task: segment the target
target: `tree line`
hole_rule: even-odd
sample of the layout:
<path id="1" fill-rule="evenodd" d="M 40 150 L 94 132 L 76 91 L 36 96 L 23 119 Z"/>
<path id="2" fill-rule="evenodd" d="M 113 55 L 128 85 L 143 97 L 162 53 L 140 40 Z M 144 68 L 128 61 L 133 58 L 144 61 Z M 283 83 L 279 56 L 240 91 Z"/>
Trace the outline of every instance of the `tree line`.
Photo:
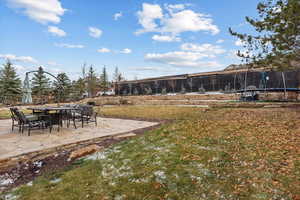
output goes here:
<path id="1" fill-rule="evenodd" d="M 42 67 L 38 68 L 37 72 L 33 73 L 31 81 L 32 96 L 34 103 L 62 102 L 75 101 L 85 97 L 95 97 L 100 90 L 103 95 L 112 87 L 114 83 L 124 80 L 123 76 L 116 66 L 111 82 L 109 79 L 105 65 L 102 69 L 101 73 L 98 75 L 93 64 L 88 67 L 85 63 L 82 67 L 82 72 L 80 77 L 76 80 L 71 80 L 65 72 L 57 74 L 56 79 L 52 80 L 45 74 Z M 22 97 L 22 82 L 13 65 L 8 59 L 0 69 L 0 103 L 7 104 L 15 104 L 20 102 Z"/>

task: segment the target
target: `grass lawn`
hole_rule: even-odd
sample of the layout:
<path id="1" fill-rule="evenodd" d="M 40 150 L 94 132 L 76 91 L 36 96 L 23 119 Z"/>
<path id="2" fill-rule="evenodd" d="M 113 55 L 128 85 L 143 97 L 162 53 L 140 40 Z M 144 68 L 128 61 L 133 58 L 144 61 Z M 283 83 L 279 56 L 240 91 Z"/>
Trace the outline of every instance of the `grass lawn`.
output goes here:
<path id="1" fill-rule="evenodd" d="M 154 119 L 174 119 L 174 121 L 142 136 L 129 139 L 108 148 L 79 162 L 79 167 L 66 169 L 63 171 L 50 174 L 37 178 L 32 185 L 25 185 L 10 193 L 19 199 L 30 200 L 40 200 L 47 199 L 51 200 L 82 199 L 104 200 L 113 199 L 119 200 L 166 199 L 190 200 L 199 199 L 300 199 L 300 116 L 297 110 L 273 108 L 265 109 L 243 109 L 235 108 L 206 109 L 185 107 L 133 106 L 119 107 L 103 108 L 102 113 L 107 116 L 132 117 Z"/>

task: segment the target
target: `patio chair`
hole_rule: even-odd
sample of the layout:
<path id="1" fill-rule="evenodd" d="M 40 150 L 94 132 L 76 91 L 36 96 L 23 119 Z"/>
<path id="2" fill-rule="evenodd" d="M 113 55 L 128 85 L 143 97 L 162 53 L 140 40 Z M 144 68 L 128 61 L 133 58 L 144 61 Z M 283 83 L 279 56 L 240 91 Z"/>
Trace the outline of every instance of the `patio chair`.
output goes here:
<path id="1" fill-rule="evenodd" d="M 28 130 L 28 136 L 30 136 L 30 133 L 32 129 L 36 129 L 36 128 L 40 129 L 44 129 L 46 126 L 47 121 L 43 120 L 38 120 L 40 119 L 34 120 L 33 120 L 30 118 L 26 117 L 24 113 L 22 111 L 16 110 L 16 114 L 20 120 L 21 122 L 21 130 L 23 134 L 25 128 L 29 129 Z"/>
<path id="2" fill-rule="evenodd" d="M 11 117 L 12 121 L 12 132 L 14 129 L 14 127 L 18 127 L 19 128 L 19 132 L 21 132 L 21 128 L 22 124 L 20 119 L 19 118 L 16 114 L 15 111 L 16 113 L 17 108 L 10 108 Z"/>
<path id="3" fill-rule="evenodd" d="M 62 114 L 58 112 L 59 113 L 50 113 L 47 117 L 49 118 L 45 118 L 46 122 L 47 122 L 46 125 L 47 126 L 49 126 L 50 130 L 50 134 L 53 128 L 53 125 L 57 125 L 57 131 L 59 131 L 61 126 L 62 126 Z"/>
<path id="4" fill-rule="evenodd" d="M 96 127 L 97 125 L 97 113 L 93 111 L 93 106 L 87 105 L 79 105 L 73 113 L 73 119 L 74 127 L 77 128 L 76 125 L 75 121 L 81 121 L 82 127 L 83 129 L 84 123 L 96 122 L 95 123 Z"/>
<path id="5" fill-rule="evenodd" d="M 19 110 L 17 107 L 14 107 L 10 108 L 10 109 L 12 121 L 12 132 L 14 128 L 15 127 L 19 127 L 19 132 L 21 132 L 22 122 L 22 121 L 19 116 L 18 114 Z M 29 120 L 34 121 L 39 119 L 39 116 L 37 115 L 25 115 Z"/>
<path id="6" fill-rule="evenodd" d="M 72 119 L 73 121 L 73 113 L 72 115 L 73 111 L 68 109 L 66 110 L 61 111 L 61 113 L 62 121 L 63 121 L 67 124 L 67 128 L 69 128 L 69 126 Z M 76 105 L 70 104 L 66 104 L 65 107 L 70 108 L 74 108 L 75 110 Z"/>

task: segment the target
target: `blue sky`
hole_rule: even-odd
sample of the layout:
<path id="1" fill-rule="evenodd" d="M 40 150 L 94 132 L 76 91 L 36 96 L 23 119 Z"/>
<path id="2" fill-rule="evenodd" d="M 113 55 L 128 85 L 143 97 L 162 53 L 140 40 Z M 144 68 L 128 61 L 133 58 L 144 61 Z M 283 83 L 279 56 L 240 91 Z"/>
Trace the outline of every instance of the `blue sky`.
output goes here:
<path id="1" fill-rule="evenodd" d="M 81 74 L 81 67 L 83 63 L 92 64 L 99 74 L 104 64 L 111 75 L 116 65 L 127 79 L 153 77 L 158 76 L 220 70 L 231 64 L 241 62 L 233 53 L 242 48 L 241 43 L 227 33 L 229 27 L 241 32 L 252 32 L 251 28 L 244 21 L 245 16 L 257 16 L 256 7 L 259 0 L 221 0 L 217 1 L 203 0 L 158 0 L 152 1 L 130 0 L 78 0 L 74 1 L 66 0 L 0 0 L 0 24 L 2 28 L 0 34 L 0 63 L 4 63 L 8 57 L 13 63 L 22 77 L 26 71 L 35 69 L 39 66 L 43 66 L 48 71 L 53 73 L 66 72 L 73 80 Z"/>

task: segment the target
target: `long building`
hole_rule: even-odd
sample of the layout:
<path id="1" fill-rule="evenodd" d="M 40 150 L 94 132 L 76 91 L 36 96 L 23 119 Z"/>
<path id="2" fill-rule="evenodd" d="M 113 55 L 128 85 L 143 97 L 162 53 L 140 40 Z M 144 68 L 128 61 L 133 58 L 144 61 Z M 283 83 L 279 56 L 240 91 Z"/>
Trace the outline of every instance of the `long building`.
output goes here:
<path id="1" fill-rule="evenodd" d="M 169 93 L 200 92 L 232 92 L 250 87 L 259 89 L 266 88 L 300 88 L 300 70 L 286 71 L 284 72 L 260 69 L 239 69 L 237 70 L 228 70 L 209 72 L 177 75 L 173 76 L 166 76 L 136 80 L 116 83 L 115 91 L 117 95 L 144 95 Z"/>

